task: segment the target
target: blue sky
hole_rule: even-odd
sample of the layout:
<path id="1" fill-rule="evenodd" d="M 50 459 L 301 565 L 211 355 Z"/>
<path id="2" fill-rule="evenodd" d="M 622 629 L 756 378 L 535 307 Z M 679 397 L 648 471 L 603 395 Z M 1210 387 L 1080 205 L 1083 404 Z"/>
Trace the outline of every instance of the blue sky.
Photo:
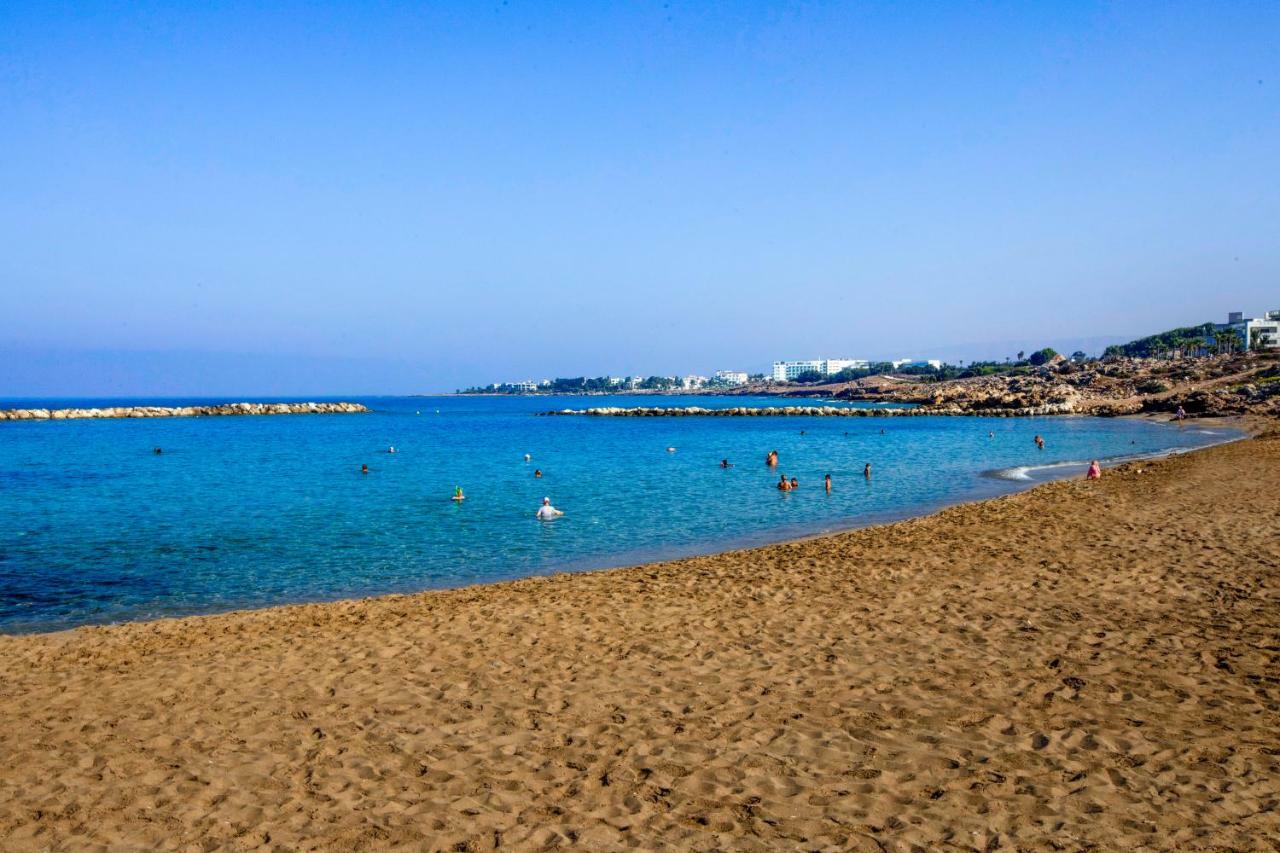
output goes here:
<path id="1" fill-rule="evenodd" d="M 499 378 L 762 369 L 775 357 L 1001 357 L 1025 346 L 1108 340 L 1280 305 L 1280 4 L 1260 3 L 440 4 L 0 4 L 0 394 L 435 392 Z"/>

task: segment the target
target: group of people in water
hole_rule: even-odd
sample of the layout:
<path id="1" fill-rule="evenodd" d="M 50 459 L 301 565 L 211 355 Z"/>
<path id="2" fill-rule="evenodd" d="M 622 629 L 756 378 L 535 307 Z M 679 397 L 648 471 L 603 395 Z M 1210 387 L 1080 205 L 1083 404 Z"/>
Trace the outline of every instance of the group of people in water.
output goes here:
<path id="1" fill-rule="evenodd" d="M 788 478 L 785 473 L 780 475 L 780 479 L 777 485 L 777 489 L 782 492 L 789 492 L 799 488 L 798 478 L 794 477 Z M 777 450 L 771 450 L 766 456 L 765 463 L 767 467 L 776 468 L 780 458 Z M 829 494 L 832 490 L 832 476 L 828 472 L 824 477 L 824 490 Z M 863 474 L 865 479 L 870 481 L 872 473 L 871 463 L 867 462 L 864 466 Z M 731 467 L 727 460 L 722 460 L 721 468 Z"/>
<path id="2" fill-rule="evenodd" d="M 565 513 L 553 506 L 549 497 L 544 497 L 541 504 L 534 514 L 537 520 L 548 521 L 562 517 Z M 799 488 L 798 479 L 792 475 L 789 479 L 785 473 L 780 475 L 776 488 L 781 492 L 792 492 Z M 1094 480 L 1100 479 L 1102 475 L 1100 463 L 1096 460 L 1092 460 L 1086 474 L 1087 479 Z M 766 453 L 765 463 L 768 468 L 778 467 L 780 456 L 776 449 Z M 455 503 L 461 503 L 466 499 L 461 486 L 456 486 L 452 498 Z M 824 476 L 824 490 L 829 494 L 832 490 L 832 477 L 829 473 Z M 872 464 L 868 462 L 864 464 L 863 475 L 869 483 L 872 475 Z M 1036 434 L 1033 440 L 1038 449 L 1043 450 L 1046 444 L 1042 436 Z M 720 462 L 720 467 L 725 470 L 735 466 L 725 457 Z M 544 476 L 541 468 L 535 468 L 533 475 L 535 479 L 540 479 Z M 369 474 L 369 468 L 366 463 L 361 465 L 361 474 Z M 390 445 L 386 452 L 390 454 L 396 453 L 396 448 Z M 526 463 L 532 460 L 531 454 L 526 453 L 523 458 Z M 161 448 L 157 447 L 152 451 L 157 455 L 162 453 Z M 667 452 L 675 452 L 675 447 L 667 447 Z M 989 437 L 994 439 L 994 433 L 988 432 Z"/>

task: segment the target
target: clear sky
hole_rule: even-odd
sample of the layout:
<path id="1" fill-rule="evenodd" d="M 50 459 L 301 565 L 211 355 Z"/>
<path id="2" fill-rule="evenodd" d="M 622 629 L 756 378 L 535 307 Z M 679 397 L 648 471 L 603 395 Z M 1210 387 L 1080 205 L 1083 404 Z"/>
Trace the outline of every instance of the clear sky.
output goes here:
<path id="1" fill-rule="evenodd" d="M 1280 2 L 1249 3 L 531 3 L 511 2 L 307 4 L 14 2 L 0 4 L 0 394 L 417 392 L 496 380 L 575 375 L 763 370 L 773 358 L 1003 356 L 1020 346 L 1130 336 L 1280 306 Z"/>

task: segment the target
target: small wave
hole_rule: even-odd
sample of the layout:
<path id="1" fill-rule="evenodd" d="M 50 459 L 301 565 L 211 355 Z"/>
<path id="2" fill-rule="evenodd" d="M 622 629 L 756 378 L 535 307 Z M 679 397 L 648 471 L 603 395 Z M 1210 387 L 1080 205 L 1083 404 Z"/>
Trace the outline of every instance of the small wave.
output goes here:
<path id="1" fill-rule="evenodd" d="M 1030 481 L 1037 479 L 1032 475 L 1036 473 L 1071 468 L 1087 468 L 1090 462 L 1077 460 L 1068 460 L 1059 462 L 1037 465 L 1016 466 L 1002 469 L 995 469 L 984 472 L 984 475 L 1000 479 L 1023 481 Z"/>

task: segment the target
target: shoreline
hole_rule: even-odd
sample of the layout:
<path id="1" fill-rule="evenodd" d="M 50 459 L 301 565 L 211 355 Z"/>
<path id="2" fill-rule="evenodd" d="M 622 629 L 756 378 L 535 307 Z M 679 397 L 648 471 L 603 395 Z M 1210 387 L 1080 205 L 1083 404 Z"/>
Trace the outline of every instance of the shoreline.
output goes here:
<path id="1" fill-rule="evenodd" d="M 1280 559 L 1272 483 L 1280 471 L 1280 431 L 1259 424 L 1255 437 L 1109 470 L 1101 481 L 1064 480 L 902 521 L 797 541 L 626 568 L 559 574 L 449 590 L 0 637 L 0 833 L 14 850 L 87 846 L 384 847 L 676 846 L 683 848 L 1069 847 L 1257 849 L 1256 840 L 1278 833 L 1280 692 L 1273 677 L 1280 662 Z"/>

